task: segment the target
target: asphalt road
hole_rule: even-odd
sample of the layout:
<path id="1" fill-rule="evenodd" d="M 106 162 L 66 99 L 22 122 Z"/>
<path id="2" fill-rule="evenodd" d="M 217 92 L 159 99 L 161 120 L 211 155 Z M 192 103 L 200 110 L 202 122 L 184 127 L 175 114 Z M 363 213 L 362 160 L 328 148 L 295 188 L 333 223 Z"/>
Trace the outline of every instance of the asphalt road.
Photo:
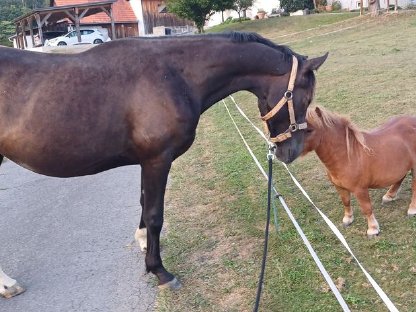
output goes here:
<path id="1" fill-rule="evenodd" d="M 137 246 L 129 247 L 139 222 L 140 210 L 139 202 L 140 166 L 131 166 L 112 170 L 92 176 L 64 179 L 45 177 L 21 168 L 10 161 L 5 161 L 0 168 L 0 263 L 4 271 L 26 288 L 26 292 L 9 300 L 0 298 L 0 312 L 6 312 L 115 311 L 119 312 L 132 311 L 152 311 L 157 287 L 153 286 L 154 278 L 144 272 L 144 256 Z"/>

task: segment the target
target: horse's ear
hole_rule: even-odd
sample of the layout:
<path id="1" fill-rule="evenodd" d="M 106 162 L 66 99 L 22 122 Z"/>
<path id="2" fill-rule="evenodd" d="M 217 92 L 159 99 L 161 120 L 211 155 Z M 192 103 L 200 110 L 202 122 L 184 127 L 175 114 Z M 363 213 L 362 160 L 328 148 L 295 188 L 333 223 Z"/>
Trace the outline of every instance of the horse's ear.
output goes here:
<path id="1" fill-rule="evenodd" d="M 313 58 L 311 59 L 307 59 L 304 64 L 304 70 L 318 70 L 320 66 L 324 63 L 328 56 L 329 52 L 327 52 L 327 53 L 320 57 Z"/>
<path id="2" fill-rule="evenodd" d="M 322 112 L 319 106 L 316 106 L 315 108 L 315 112 L 319 118 L 322 118 Z"/>

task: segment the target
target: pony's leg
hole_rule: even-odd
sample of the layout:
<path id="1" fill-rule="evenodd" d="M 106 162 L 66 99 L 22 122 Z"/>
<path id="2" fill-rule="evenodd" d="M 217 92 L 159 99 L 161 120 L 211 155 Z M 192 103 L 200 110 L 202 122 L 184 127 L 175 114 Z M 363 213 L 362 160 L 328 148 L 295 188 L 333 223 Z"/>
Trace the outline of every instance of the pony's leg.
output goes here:
<path id="1" fill-rule="evenodd" d="M 382 198 L 382 204 L 384 204 L 393 201 L 397 199 L 397 195 L 399 191 L 401 184 L 403 181 L 405 177 L 403 177 L 403 178 L 394 184 L 390 186 L 390 187 L 386 193 Z"/>
<path id="2" fill-rule="evenodd" d="M 157 276 L 159 280 L 159 287 L 164 288 L 179 289 L 180 285 L 175 276 L 168 272 L 163 266 L 160 254 L 160 234 L 163 224 L 164 202 L 164 197 L 168 174 L 171 166 L 171 160 L 167 157 L 158 157 L 142 163 L 142 169 L 144 193 L 143 219 L 147 229 L 147 251 L 145 259 L 146 266 L 146 270 L 151 272 Z"/>
<path id="3" fill-rule="evenodd" d="M 143 219 L 144 201 L 144 188 L 143 184 L 144 184 L 143 178 L 143 174 L 142 173 L 141 182 L 141 187 L 140 204 L 142 208 L 142 212 L 139 226 L 136 231 L 134 236 L 139 245 L 142 252 L 146 252 L 147 248 L 147 230 Z"/>
<path id="4" fill-rule="evenodd" d="M 411 202 L 409 206 L 408 212 L 408 216 L 416 216 L 416 168 L 414 169 L 412 169 L 412 198 Z"/>
<path id="5" fill-rule="evenodd" d="M 14 296 L 16 296 L 24 292 L 26 290 L 18 284 L 15 280 L 6 275 L 0 267 L 0 295 L 8 299 Z"/>
<path id="6" fill-rule="evenodd" d="M 336 189 L 341 198 L 342 202 L 344 206 L 344 216 L 342 222 L 344 226 L 348 226 L 352 223 L 354 219 L 353 212 L 350 202 L 351 197 L 349 191 L 343 188 L 336 186 Z"/>
<path id="7" fill-rule="evenodd" d="M 379 229 L 379 225 L 374 215 L 368 189 L 365 189 L 354 192 L 354 193 L 359 203 L 361 210 L 363 214 L 367 219 L 368 225 L 367 235 L 370 237 L 374 236 L 379 234 L 380 230 Z"/>

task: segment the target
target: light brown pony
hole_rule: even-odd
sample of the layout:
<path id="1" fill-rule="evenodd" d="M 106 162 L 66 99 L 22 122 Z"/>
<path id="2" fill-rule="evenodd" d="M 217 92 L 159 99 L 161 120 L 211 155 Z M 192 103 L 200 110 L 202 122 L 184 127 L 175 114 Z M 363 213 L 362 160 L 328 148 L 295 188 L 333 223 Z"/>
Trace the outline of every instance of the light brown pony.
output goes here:
<path id="1" fill-rule="evenodd" d="M 328 111 L 320 107 L 312 107 L 308 109 L 307 118 L 308 127 L 304 146 L 303 155 L 314 150 L 327 169 L 327 173 L 330 180 L 335 186 L 340 196 L 344 206 L 343 224 L 348 227 L 353 221 L 353 213 L 350 201 L 350 193 L 354 194 L 358 201 L 362 212 L 368 220 L 368 226 L 367 235 L 372 236 L 380 234 L 379 225 L 374 215 L 368 189 L 390 187 L 383 197 L 383 203 L 396 199 L 399 188 L 407 173 L 411 170 L 413 175 L 412 184 L 412 199 L 407 213 L 410 217 L 416 215 L 416 116 L 404 116 L 394 117 L 378 128 L 368 132 L 361 131 L 347 118 Z"/>

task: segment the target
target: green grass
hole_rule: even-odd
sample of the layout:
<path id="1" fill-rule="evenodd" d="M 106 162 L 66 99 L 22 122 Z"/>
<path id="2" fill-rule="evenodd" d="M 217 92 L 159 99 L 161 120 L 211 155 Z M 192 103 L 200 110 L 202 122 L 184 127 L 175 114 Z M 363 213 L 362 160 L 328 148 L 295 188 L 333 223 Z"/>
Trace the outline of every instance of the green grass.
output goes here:
<path id="1" fill-rule="evenodd" d="M 184 286 L 179 292 L 160 292 L 156 311 L 252 311 L 261 261 L 266 201 L 266 183 L 245 149 L 222 104 L 217 104 L 203 115 L 197 131 L 197 138 L 191 149 L 174 163 L 167 195 L 166 221 L 168 230 L 163 242 L 165 266 L 179 276 Z M 416 108 L 416 41 L 416 15 L 405 13 L 376 19 L 360 18 L 346 14 L 328 14 L 291 18 L 281 18 L 231 25 L 237 29 L 256 31 L 277 42 L 292 41 L 289 46 L 301 54 L 316 56 L 330 51 L 329 58 L 317 74 L 316 103 L 336 112 L 350 115 L 353 121 L 362 128 L 374 128 L 394 114 L 415 114 Z M 325 170 L 315 155 L 311 154 L 295 162 L 290 168 L 318 206 L 336 224 L 363 265 L 389 296 L 400 311 L 416 311 L 416 265 L 414 261 L 416 254 L 416 219 L 405 218 L 411 195 L 410 178 L 405 179 L 400 197 L 396 202 L 381 207 L 381 200 L 384 190 L 371 191 L 376 216 L 382 229 L 380 237 L 370 240 L 365 236 L 366 224 L 354 200 L 355 221 L 348 229 L 341 226 L 342 206 L 334 188 L 327 180 Z M 261 311 L 342 311 L 287 216 L 279 206 L 279 232 L 272 229 Z M 352 311 L 388 311 L 358 267 L 315 211 L 299 192 L 281 165 L 275 164 L 274 178 L 277 186 L 334 281 L 340 278 L 345 279 L 342 294 Z M 254 152 L 265 166 L 266 147 L 261 139 L 239 116 L 228 99 L 232 112 Z M 234 97 L 251 119 L 260 125 L 255 97 L 247 92 L 239 92 Z M 321 25 L 319 30 L 283 37 L 284 33 L 293 33 Z"/>

